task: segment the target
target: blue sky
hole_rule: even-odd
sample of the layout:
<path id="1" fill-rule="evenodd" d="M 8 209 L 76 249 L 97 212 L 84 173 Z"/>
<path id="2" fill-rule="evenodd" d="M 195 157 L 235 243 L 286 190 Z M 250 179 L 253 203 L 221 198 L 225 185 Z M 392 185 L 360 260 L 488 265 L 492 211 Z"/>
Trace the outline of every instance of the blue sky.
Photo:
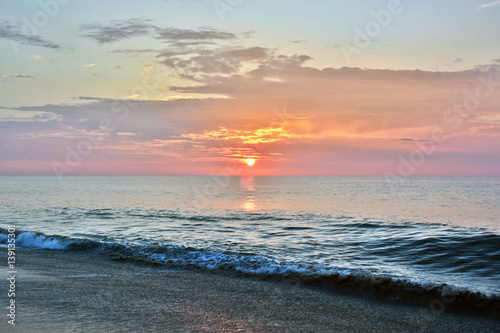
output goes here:
<path id="1" fill-rule="evenodd" d="M 497 58 L 500 47 L 499 33 L 500 5 L 478 10 L 481 5 L 496 2 L 492 1 L 418 1 L 400 0 L 401 13 L 392 16 L 390 24 L 382 29 L 367 48 L 347 60 L 340 48 L 343 43 L 352 44 L 356 27 L 364 28 L 365 24 L 374 20 L 370 13 L 386 9 L 391 1 L 318 1 L 313 3 L 304 1 L 236 1 L 237 5 L 223 13 L 223 20 L 217 13 L 215 4 L 228 1 L 149 1 L 131 1 L 70 1 L 66 4 L 58 4 L 57 14 L 49 18 L 48 23 L 38 29 L 38 35 L 48 41 L 55 41 L 61 48 L 54 49 L 24 44 L 4 38 L 0 40 L 2 59 L 0 66 L 0 75 L 10 75 L 27 71 L 45 79 L 49 76 L 56 82 L 64 82 L 65 87 L 57 87 L 56 98 L 69 102 L 73 89 L 96 94 L 94 86 L 101 91 L 99 96 L 117 97 L 118 85 L 106 93 L 96 78 L 84 77 L 83 65 L 95 63 L 101 74 L 108 73 L 111 63 L 120 63 L 125 70 L 133 71 L 133 67 L 155 62 L 155 54 L 136 55 L 136 59 L 116 59 L 109 51 L 120 49 L 161 49 L 166 47 L 148 36 L 139 36 L 108 45 L 99 44 L 88 38 L 82 37 L 81 25 L 108 22 L 113 20 L 146 19 L 158 27 L 195 28 L 208 27 L 240 34 L 252 31 L 252 37 L 237 42 L 241 45 L 275 48 L 286 54 L 299 54 L 306 53 L 313 58 L 308 64 L 318 68 L 332 67 L 339 68 L 344 66 L 365 68 L 414 69 L 438 71 L 454 71 L 468 69 L 488 63 Z M 44 10 L 37 1 L 3 1 L 0 18 L 5 22 L 26 27 L 25 18 L 34 24 L 34 17 Z M 29 100 L 19 97 L 18 89 L 10 82 L 12 87 L 7 87 L 7 96 L 3 96 L 4 105 L 14 105 L 34 104 L 49 101 L 40 97 L 33 97 Z M 54 62 L 49 65 L 29 58 L 34 54 Z M 64 80 L 68 75 L 79 76 L 78 82 Z M 23 82 L 23 88 L 34 88 L 35 83 Z M 124 76 L 122 82 L 130 80 Z M 85 89 L 80 86 L 84 81 Z"/>

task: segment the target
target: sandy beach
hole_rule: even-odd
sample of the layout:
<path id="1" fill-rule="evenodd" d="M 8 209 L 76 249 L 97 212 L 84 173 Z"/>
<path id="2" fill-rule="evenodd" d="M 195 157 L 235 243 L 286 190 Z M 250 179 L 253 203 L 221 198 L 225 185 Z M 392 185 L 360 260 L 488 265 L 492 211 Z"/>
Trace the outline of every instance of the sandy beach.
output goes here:
<path id="1" fill-rule="evenodd" d="M 5 314 L 0 325 L 0 331 L 5 332 L 236 332 L 500 332 L 499 322 L 492 319 L 461 316 L 442 313 L 435 314 L 423 309 L 389 304 L 307 288 L 296 284 L 292 281 L 262 281 L 251 278 L 182 270 L 168 269 L 164 267 L 117 261 L 101 256 L 63 251 L 22 249 L 18 253 L 16 289 L 16 326 L 9 325 Z M 6 293 L 2 293 L 2 304 L 8 304 Z M 2 276 L 7 276 L 7 269 L 2 266 Z"/>

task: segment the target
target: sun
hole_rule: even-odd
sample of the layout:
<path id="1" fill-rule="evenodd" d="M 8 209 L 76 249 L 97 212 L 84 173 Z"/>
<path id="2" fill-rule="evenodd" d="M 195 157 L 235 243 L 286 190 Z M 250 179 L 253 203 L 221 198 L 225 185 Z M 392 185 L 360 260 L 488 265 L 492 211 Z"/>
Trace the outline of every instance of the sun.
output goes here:
<path id="1" fill-rule="evenodd" d="M 251 166 L 255 164 L 255 160 L 250 158 L 246 159 L 246 164 L 249 166 Z"/>

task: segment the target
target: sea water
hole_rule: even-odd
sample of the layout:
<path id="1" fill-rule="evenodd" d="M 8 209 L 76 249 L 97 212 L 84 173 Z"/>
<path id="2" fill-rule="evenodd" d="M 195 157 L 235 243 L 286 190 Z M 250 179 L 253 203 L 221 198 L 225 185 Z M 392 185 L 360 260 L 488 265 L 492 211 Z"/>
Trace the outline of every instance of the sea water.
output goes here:
<path id="1" fill-rule="evenodd" d="M 500 178 L 409 178 L 389 182 L 383 178 L 305 177 L 263 177 L 157 176 L 146 177 L 104 176 L 76 176 L 59 179 L 55 177 L 0 177 L 0 244 L 6 247 L 8 225 L 14 225 L 17 231 L 17 246 L 27 248 L 45 248 L 62 251 L 91 251 L 108 255 L 112 254 L 181 266 L 247 273 L 259 276 L 296 274 L 307 277 L 352 276 L 366 280 L 381 277 L 423 285 L 445 283 L 461 290 L 478 291 L 487 295 L 500 293 Z"/>

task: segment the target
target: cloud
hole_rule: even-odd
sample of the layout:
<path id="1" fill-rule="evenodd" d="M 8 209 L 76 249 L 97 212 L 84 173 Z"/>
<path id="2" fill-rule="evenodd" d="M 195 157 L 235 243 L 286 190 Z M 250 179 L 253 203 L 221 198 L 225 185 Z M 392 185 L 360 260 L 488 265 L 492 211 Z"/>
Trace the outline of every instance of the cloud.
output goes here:
<path id="1" fill-rule="evenodd" d="M 224 52 L 220 53 L 222 57 L 239 59 L 248 60 L 253 60 L 261 58 L 265 58 L 267 55 L 268 49 L 260 47 L 254 47 L 250 48 L 242 49 L 237 49 Z"/>
<path id="2" fill-rule="evenodd" d="M 478 11 L 489 8 L 493 7 L 500 6 L 500 1 L 494 1 L 492 2 L 483 4 L 476 8 L 476 11 Z"/>
<path id="3" fill-rule="evenodd" d="M 47 112 L 31 111 L 27 111 L 21 112 L 17 110 L 12 110 L 0 108 L 0 122 L 37 122 L 60 121 L 62 118 L 62 116 Z"/>
<path id="4" fill-rule="evenodd" d="M 418 142 L 430 142 L 430 140 L 415 139 L 407 138 L 402 138 L 399 140 L 403 141 Z"/>
<path id="5" fill-rule="evenodd" d="M 249 32 L 237 35 L 237 34 L 208 27 L 195 30 L 191 29 L 165 28 L 157 30 L 156 38 L 168 44 L 168 49 L 161 52 L 156 57 L 162 58 L 161 62 L 168 67 L 175 70 L 179 77 L 195 81 L 201 80 L 197 75 L 209 75 L 222 74 L 227 75 L 237 73 L 244 62 L 254 61 L 267 57 L 268 49 L 261 47 L 242 47 L 234 44 L 239 38 L 245 38 L 249 36 Z"/>
<path id="6" fill-rule="evenodd" d="M 164 58 L 160 61 L 168 67 L 175 70 L 179 76 L 185 78 L 195 81 L 200 80 L 195 76 L 198 74 L 230 74 L 238 72 L 242 61 L 246 61 L 265 56 L 266 49 L 262 48 L 250 48 L 246 49 L 239 47 L 233 45 L 235 40 L 240 39 L 236 34 L 211 28 L 202 28 L 197 30 L 189 29 L 166 28 L 158 30 L 156 38 L 168 44 L 168 49 L 158 54 L 157 58 Z M 232 46 L 224 46 L 228 42 Z"/>
<path id="7" fill-rule="evenodd" d="M 20 24 L 14 24 L 6 20 L 0 19 L 0 39 L 5 39 L 20 43 L 26 45 L 42 47 L 53 49 L 60 49 L 60 46 L 57 44 L 49 41 L 37 35 L 32 35 L 25 32 L 21 29 Z"/>
<path id="8" fill-rule="evenodd" d="M 239 72 L 243 63 L 249 61 L 262 60 L 266 59 L 268 53 L 268 49 L 257 47 L 242 49 L 234 49 L 225 51 L 213 50 L 196 50 L 177 53 L 163 53 L 158 56 L 166 58 L 161 62 L 167 66 L 182 72 L 187 75 L 200 74 L 233 74 Z"/>
<path id="9" fill-rule="evenodd" d="M 267 57 L 268 49 L 261 47 L 244 48 L 233 45 L 235 40 L 240 39 L 237 34 L 208 27 L 197 29 L 161 28 L 150 23 L 150 20 L 136 19 L 113 21 L 105 24 L 99 23 L 82 25 L 83 36 L 93 39 L 101 43 L 110 43 L 136 36 L 148 35 L 162 41 L 168 45 L 168 49 L 163 51 L 150 49 L 129 50 L 131 49 L 115 50 L 110 52 L 129 54 L 158 52 L 157 58 L 166 66 L 176 71 L 179 77 L 194 81 L 200 80 L 200 75 L 234 74 L 239 72 L 244 63 L 261 60 Z M 231 43 L 226 47 L 224 43 Z"/>
<path id="10" fill-rule="evenodd" d="M 4 79 L 15 78 L 27 78 L 31 79 L 35 77 L 25 74 L 13 74 L 11 75 L 3 75 L 0 77 Z"/>
<path id="11" fill-rule="evenodd" d="M 191 29 L 167 28 L 161 28 L 155 25 L 151 24 L 149 19 L 132 18 L 127 20 L 112 20 L 107 23 L 97 23 L 85 24 L 80 27 L 82 34 L 80 35 L 94 40 L 101 44 L 111 43 L 139 36 L 150 36 L 169 44 L 176 48 L 194 46 L 215 44 L 214 41 L 229 40 L 233 40 L 238 38 L 235 34 L 211 28 L 203 28 L 196 30 Z M 121 52 L 125 53 L 142 52 L 154 52 L 155 50 L 148 49 L 144 50 L 116 50 L 111 52 Z"/>
<path id="12" fill-rule="evenodd" d="M 205 80 L 209 80 L 218 75 L 249 75 L 255 77 L 263 78 L 264 72 L 268 69 L 272 69 L 281 68 L 289 66 L 300 66 L 305 62 L 313 58 L 306 55 L 297 55 L 291 56 L 275 55 L 275 50 L 262 47 L 255 47 L 243 48 L 235 46 L 229 47 L 220 47 L 216 49 L 209 49 L 173 50 L 160 53 L 157 57 L 164 58 L 161 62 L 168 67 L 173 69 L 182 77 L 198 82 Z M 277 77 L 272 79 L 280 81 Z M 267 75 L 269 78 L 273 75 Z"/>
<path id="13" fill-rule="evenodd" d="M 151 20 L 133 18 L 135 19 L 121 20 L 113 20 L 108 23 L 110 24 L 103 24 L 99 23 L 87 24 L 81 26 L 82 36 L 92 39 L 98 42 L 99 44 L 112 43 L 134 37 L 147 35 L 151 34 L 153 30 L 157 29 L 157 27 L 149 23 Z"/>
<path id="14" fill-rule="evenodd" d="M 33 78 L 35 77 L 25 74 L 14 74 L 12 75 L 11 76 L 11 77 L 20 78 Z"/>
<path id="15" fill-rule="evenodd" d="M 436 156 L 446 156 L 472 169 L 482 162 L 490 171 L 499 169 L 491 161 L 498 161 L 498 112 L 499 94 L 493 94 L 467 119 L 460 118 L 460 114 L 450 113 L 451 124 L 443 119 L 444 113 L 476 90 L 478 77 L 498 73 L 492 68 L 486 73 L 479 69 L 445 73 L 416 71 L 364 70 L 356 68 L 322 69 L 307 67 L 308 55 L 285 56 L 268 49 L 224 48 L 205 55 L 220 55 L 242 63 L 236 74 L 206 76 L 198 85 L 178 87 L 179 91 L 198 94 L 196 99 L 183 99 L 174 95 L 171 100 L 117 100 L 82 96 L 74 105 L 61 104 L 19 108 L 19 112 L 50 112 L 61 120 L 0 123 L 0 142 L 17 147 L 9 150 L 0 145 L 0 156 L 15 157 L 18 151 L 24 150 L 37 161 L 48 159 L 63 161 L 67 145 L 74 146 L 87 134 L 96 132 L 102 119 L 111 119 L 117 131 L 106 136 L 87 161 L 97 170 L 114 171 L 117 165 L 128 165 L 130 174 L 145 172 L 205 174 L 217 165 L 251 156 L 262 161 L 259 166 L 274 163 L 269 172 L 307 174 L 366 174 L 366 165 L 370 165 L 370 175 L 381 175 L 386 170 L 397 167 L 398 157 L 426 144 L 435 128 L 442 128 L 449 137 L 448 142 L 436 146 Z M 446 162 L 435 167 L 431 160 L 418 172 L 432 174 L 449 167 L 453 170 L 465 170 Z M 464 155 L 477 152 L 484 155 L 479 162 L 469 161 Z M 227 99 L 200 98 L 201 94 L 216 94 L 232 97 Z M 247 62 L 257 62 L 257 69 L 247 69 Z M 285 107 L 290 113 L 276 112 L 272 109 Z M 269 76 L 280 78 L 280 82 L 266 81 Z M 128 112 L 126 119 L 120 119 L 122 108 Z M 454 128 L 456 119 L 462 119 L 461 126 Z M 500 78 L 496 75 L 491 79 L 497 83 Z"/>
<path id="16" fill-rule="evenodd" d="M 111 53 L 119 53 L 128 54 L 147 53 L 156 53 L 160 52 L 160 50 L 154 49 L 121 49 L 117 50 L 109 51 Z"/>
<path id="17" fill-rule="evenodd" d="M 496 123 L 500 123 L 500 114 L 488 114 L 490 115 L 479 116 L 481 117 L 477 117 L 472 121 L 477 122 Z"/>
<path id="18" fill-rule="evenodd" d="M 293 136 L 292 134 L 282 127 L 273 127 L 261 128 L 254 130 L 230 130 L 224 127 L 218 128 L 220 129 L 209 131 L 205 131 L 202 133 L 196 133 L 182 134 L 181 138 L 188 138 L 192 140 L 206 140 L 210 141 L 212 140 L 217 141 L 221 140 L 225 141 L 232 140 L 236 140 L 241 141 L 242 144 L 251 144 L 272 143 L 282 141 Z"/>
<path id="19" fill-rule="evenodd" d="M 32 55 L 31 57 L 35 59 L 40 61 L 41 62 L 49 63 L 53 63 L 53 61 L 46 59 L 42 59 L 44 58 L 38 55 Z"/>
<path id="20" fill-rule="evenodd" d="M 218 44 L 214 41 L 206 40 L 201 40 L 197 41 L 174 41 L 170 42 L 169 47 L 169 48 L 173 48 L 184 49 L 189 47 L 204 46 L 216 45 Z"/>
<path id="21" fill-rule="evenodd" d="M 492 124 L 494 125 L 481 126 L 473 127 L 468 130 L 467 134 L 471 136 L 480 137 L 487 137 L 499 139 L 500 127 L 499 125 Z M 500 122 L 497 121 L 497 124 L 500 124 Z"/>
<path id="22" fill-rule="evenodd" d="M 110 51 L 110 52 L 129 54 L 158 52 L 157 58 L 164 58 L 160 61 L 167 66 L 176 70 L 179 77 L 196 81 L 195 74 L 201 73 L 208 74 L 230 74 L 238 72 L 244 61 L 250 61 L 265 57 L 267 50 L 261 47 L 245 48 L 232 46 L 224 47 L 221 43 L 234 41 L 239 38 L 236 34 L 212 28 L 189 29 L 169 28 L 160 28 L 150 23 L 150 20 L 137 19 L 117 20 L 104 24 L 100 23 L 88 24 L 81 26 L 84 36 L 95 40 L 101 44 L 114 42 L 138 36 L 148 35 L 162 41 L 168 45 L 168 50 L 163 51 L 150 49 L 131 50 L 127 49 Z"/>
<path id="23" fill-rule="evenodd" d="M 171 42 L 191 40 L 199 42 L 199 41 L 214 40 L 229 40 L 238 38 L 232 33 L 226 32 L 215 29 L 205 29 L 197 30 L 187 29 L 169 28 L 159 29 L 156 39 L 162 40 L 169 43 Z"/>
<path id="24" fill-rule="evenodd" d="M 158 56 L 166 58 L 161 63 L 176 70 L 179 76 L 201 83 L 205 81 L 213 83 L 218 80 L 218 76 L 239 75 L 250 77 L 255 80 L 260 80 L 276 82 L 282 82 L 280 76 L 284 70 L 290 70 L 301 67 L 304 63 L 312 58 L 306 55 L 296 55 L 290 56 L 280 55 L 276 55 L 274 50 L 260 47 L 252 47 L 250 48 L 236 48 L 228 50 L 197 50 L 183 53 L 179 56 L 169 53 L 163 53 Z M 184 88 L 172 87 L 172 89 L 180 91 Z M 198 87 L 203 90 L 203 85 Z"/>

